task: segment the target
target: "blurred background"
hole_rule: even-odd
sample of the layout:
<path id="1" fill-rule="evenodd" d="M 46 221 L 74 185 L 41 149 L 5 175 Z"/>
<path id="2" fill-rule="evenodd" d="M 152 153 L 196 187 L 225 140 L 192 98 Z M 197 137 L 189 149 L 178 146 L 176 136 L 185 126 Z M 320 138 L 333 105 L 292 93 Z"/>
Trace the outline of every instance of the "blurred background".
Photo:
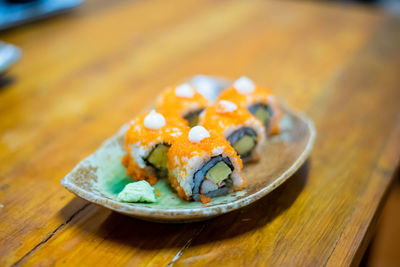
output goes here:
<path id="1" fill-rule="evenodd" d="M 122 12 L 118 20 L 108 17 L 105 11 L 114 7 L 118 1 L 108 0 L 56 0 L 52 1 L 28 0 L 0 0 L 0 40 L 4 41 L 0 43 L 0 94 L 8 94 L 10 99 L 15 100 L 14 104 L 18 105 L 21 94 L 36 96 L 54 94 L 51 100 L 44 101 L 41 105 L 47 105 L 56 111 L 48 118 L 45 112 L 39 114 L 43 119 L 39 121 L 33 120 L 24 121 L 45 129 L 47 122 L 62 126 L 65 118 L 63 113 L 66 109 L 69 115 L 74 114 L 81 119 L 90 122 L 94 115 L 85 109 L 92 104 L 91 98 L 96 99 L 96 91 L 104 92 L 114 89 L 110 86 L 117 83 L 121 86 L 130 86 L 141 83 L 140 79 L 134 82 L 117 80 L 124 73 L 124 65 L 130 64 L 134 66 L 136 75 L 140 76 L 153 66 L 143 64 L 140 54 L 134 58 L 129 57 L 130 49 L 140 47 L 141 53 L 149 56 L 150 50 L 146 50 L 146 44 L 152 43 L 156 48 L 171 54 L 170 62 L 180 59 L 173 59 L 173 53 L 169 50 L 168 41 L 157 43 L 155 36 L 164 29 L 155 29 L 152 34 L 145 33 L 139 34 L 134 39 L 129 37 L 134 30 L 134 23 L 143 23 L 137 20 L 132 21 L 128 15 Z M 378 223 L 376 234 L 362 261 L 361 266 L 400 266 L 400 178 L 396 178 Z M 400 16 L 400 0 L 328 1 L 311 1 L 303 0 L 334 9 L 347 7 L 353 10 L 375 10 L 391 16 Z M 56 67 L 49 69 L 34 64 L 36 58 L 46 58 L 49 51 L 45 49 L 50 42 L 57 47 L 53 52 L 52 59 L 60 60 L 60 64 L 68 67 L 70 71 L 67 76 L 78 80 L 74 83 L 68 78 L 61 84 L 46 78 L 44 71 L 57 76 L 62 70 Z M 117 61 L 107 60 L 86 67 L 90 75 L 83 80 L 79 75 L 79 67 L 100 52 L 116 55 Z M 36 80 L 24 81 L 24 77 L 15 77 L 11 71 L 14 67 L 21 71 L 33 73 Z M 8 143 L 21 137 L 14 131 L 15 137 L 11 134 L 4 137 Z M 289 87 L 292 85 L 276 81 L 271 87 L 278 88 Z M 154 15 L 151 20 L 143 22 L 144 27 L 149 27 L 159 19 Z M 80 28 L 82 24 L 98 25 L 95 31 L 89 31 L 85 28 Z M 43 40 L 34 39 L 40 32 L 49 32 Z M 70 88 L 81 88 L 78 94 L 67 94 Z M 29 113 L 29 107 L 23 107 L 19 116 L 24 120 L 24 112 Z M 174 12 L 174 7 L 170 6 L 156 12 Z M 196 42 L 196 33 L 187 40 L 189 50 L 191 42 Z M 285 18 L 276 18 L 284 30 Z M 38 133 L 33 130 L 25 140 L 32 138 Z M 199 70 L 204 72 L 210 67 L 205 63 Z M 174 34 L 185 34 L 184 29 L 178 28 Z M 222 68 L 215 67 L 217 74 L 225 74 Z M 172 74 L 165 79 L 173 81 L 178 78 Z M 40 46 L 34 53 L 29 48 L 33 45 Z M 359 21 L 348 21 L 347 26 L 356 25 Z M 115 72 L 111 79 L 117 79 L 108 81 L 108 72 Z M 107 92 L 98 101 L 106 102 Z M 65 104 L 59 106 L 53 105 L 53 100 Z M 102 20 L 96 21 L 95 13 L 101 15 Z M 128 118 L 122 118 L 114 125 L 119 125 Z M 160 66 L 159 72 L 166 70 L 169 66 Z M 68 102 L 64 99 L 74 99 L 78 95 L 80 99 Z M 230 75 L 239 75 L 241 69 L 237 67 L 237 72 Z M 120 31 L 126 31 L 126 38 L 122 37 Z M 132 44 L 123 48 L 120 43 Z M 24 93 L 20 88 L 31 88 Z M 375 17 L 375 11 L 366 16 Z M 15 141 L 15 150 L 21 145 Z M 91 45 L 82 47 L 81 42 Z M 0 106 L 5 107 L 7 103 L 2 102 Z M 210 31 L 218 37 L 218 32 Z M 53 91 L 49 88 L 59 88 Z M 213 20 L 210 25 L 205 25 L 211 28 Z M 62 38 L 66 34 L 69 38 Z M 26 65 L 19 65 L 22 61 Z M 195 74 L 188 71 L 188 75 Z M 114 35 L 119 37 L 114 39 Z M 154 61 L 158 60 L 150 57 Z"/>

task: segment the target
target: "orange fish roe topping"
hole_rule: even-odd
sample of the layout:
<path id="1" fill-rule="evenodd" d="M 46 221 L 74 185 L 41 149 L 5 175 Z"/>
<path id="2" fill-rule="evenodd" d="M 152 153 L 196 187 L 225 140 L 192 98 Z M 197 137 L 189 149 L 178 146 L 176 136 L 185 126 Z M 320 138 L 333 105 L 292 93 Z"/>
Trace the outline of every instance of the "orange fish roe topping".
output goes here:
<path id="1" fill-rule="evenodd" d="M 208 130 L 211 137 L 204 138 L 201 142 L 195 143 L 189 141 L 187 133 L 178 137 L 174 143 L 170 148 L 168 154 L 168 165 L 171 170 L 185 164 L 188 159 L 197 156 L 201 156 L 206 154 L 212 156 L 217 154 L 222 154 L 214 152 L 219 149 L 221 151 L 229 157 L 235 158 L 239 164 L 241 169 L 243 167 L 242 162 L 240 158 L 227 140 L 225 139 L 223 135 L 213 130 Z"/>
<path id="2" fill-rule="evenodd" d="M 151 185 L 155 185 L 157 181 L 157 180 L 156 176 L 152 173 L 153 174 L 146 174 L 146 171 L 138 166 L 136 162 L 135 162 L 129 154 L 122 156 L 122 163 L 124 167 L 125 165 L 126 170 L 126 174 L 136 180 L 145 180 L 151 184 Z"/>
<path id="3" fill-rule="evenodd" d="M 176 190 L 179 197 L 186 200 L 191 200 L 191 196 L 187 196 L 177 180 L 172 178 L 173 177 L 169 177 L 170 183 L 171 181 L 171 186 Z"/>
<path id="4" fill-rule="evenodd" d="M 250 93 L 246 94 L 239 93 L 236 89 L 237 88 L 232 87 L 222 91 L 218 98 L 218 100 L 227 100 L 246 107 L 253 104 L 258 103 L 268 104 L 269 100 L 268 100 L 271 95 L 272 97 L 272 95 L 271 91 L 265 88 L 259 87 L 261 86 L 256 86 L 254 91 Z"/>
<path id="5" fill-rule="evenodd" d="M 221 101 L 217 101 L 215 105 L 212 105 L 206 108 L 200 119 L 200 124 L 209 129 L 213 129 L 221 133 L 222 133 L 230 126 L 235 126 L 244 124 L 247 120 L 253 120 L 254 118 L 247 109 L 242 106 L 238 105 L 235 110 L 227 112 L 222 112 L 219 106 Z"/>
<path id="6" fill-rule="evenodd" d="M 210 202 L 211 200 L 211 198 L 209 197 L 204 196 L 206 195 L 200 194 L 200 199 L 202 203 L 202 204 L 206 204 Z"/>
<path id="7" fill-rule="evenodd" d="M 186 122 L 178 116 L 174 116 L 170 114 L 164 116 L 166 123 L 162 128 L 154 130 L 146 128 L 144 124 L 144 119 L 149 113 L 144 114 L 140 115 L 135 119 L 131 123 L 130 127 L 126 133 L 125 138 L 125 144 L 127 148 L 130 144 L 134 144 L 138 142 L 146 146 L 146 144 L 156 142 L 161 142 L 169 144 L 179 135 L 183 134 L 187 129 Z"/>
<path id="8" fill-rule="evenodd" d="M 279 122 L 282 117 L 282 111 L 270 90 L 256 85 L 254 91 L 250 93 L 246 94 L 239 93 L 236 88 L 232 87 L 222 91 L 219 96 L 217 101 L 222 100 L 226 100 L 231 101 L 239 105 L 246 107 L 246 108 L 254 104 L 261 103 L 266 105 L 268 104 L 272 109 L 274 113 L 273 117 L 271 121 L 269 132 L 270 134 L 274 135 L 279 133 Z"/>
<path id="9" fill-rule="evenodd" d="M 247 184 L 247 183 L 244 179 L 242 185 L 236 188 L 236 190 L 240 191 L 244 190 L 243 189 Z"/>
<path id="10" fill-rule="evenodd" d="M 166 114 L 173 114 L 181 116 L 185 116 L 188 112 L 204 108 L 208 106 L 210 102 L 206 98 L 196 91 L 192 85 L 193 95 L 189 97 L 180 96 L 176 95 L 175 89 L 179 86 L 175 86 L 166 89 L 157 100 L 156 103 L 157 108 Z"/>
<path id="11" fill-rule="evenodd" d="M 162 195 L 160 192 L 158 186 L 156 189 L 156 193 L 158 197 L 161 197 Z"/>

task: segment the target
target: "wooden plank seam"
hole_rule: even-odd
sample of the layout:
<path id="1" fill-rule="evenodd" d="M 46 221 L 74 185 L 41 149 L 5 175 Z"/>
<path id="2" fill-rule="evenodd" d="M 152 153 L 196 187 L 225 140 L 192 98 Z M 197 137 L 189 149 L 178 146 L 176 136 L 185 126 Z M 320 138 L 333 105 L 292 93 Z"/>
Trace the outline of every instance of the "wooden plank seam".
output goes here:
<path id="1" fill-rule="evenodd" d="M 200 229 L 194 233 L 193 237 L 188 240 L 185 244 L 178 252 L 174 257 L 167 265 L 167 267 L 171 267 L 181 256 L 186 248 L 190 247 L 190 246 L 195 239 L 203 232 L 208 225 L 209 223 L 209 221 L 205 222 Z"/>
<path id="2" fill-rule="evenodd" d="M 26 258 L 33 253 L 48 241 L 60 230 L 64 228 L 68 223 L 72 221 L 73 218 L 77 216 L 80 212 L 84 211 L 85 209 L 91 205 L 91 203 L 86 203 L 85 205 L 74 213 L 63 223 L 56 228 L 48 235 L 41 241 L 36 245 L 29 251 L 18 260 L 10 266 L 19 266 L 23 261 Z"/>

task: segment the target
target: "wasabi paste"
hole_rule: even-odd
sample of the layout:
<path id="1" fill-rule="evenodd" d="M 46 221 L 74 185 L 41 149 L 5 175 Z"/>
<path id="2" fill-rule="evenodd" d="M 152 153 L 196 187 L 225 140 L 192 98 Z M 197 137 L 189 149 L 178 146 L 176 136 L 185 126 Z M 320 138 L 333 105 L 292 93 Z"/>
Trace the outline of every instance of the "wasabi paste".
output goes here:
<path id="1" fill-rule="evenodd" d="M 156 202 L 156 198 L 155 195 L 154 190 L 151 186 L 147 181 L 142 180 L 142 181 L 135 182 L 127 184 L 123 190 L 119 193 L 117 197 L 119 201 L 124 202 L 143 202 L 152 203 Z"/>

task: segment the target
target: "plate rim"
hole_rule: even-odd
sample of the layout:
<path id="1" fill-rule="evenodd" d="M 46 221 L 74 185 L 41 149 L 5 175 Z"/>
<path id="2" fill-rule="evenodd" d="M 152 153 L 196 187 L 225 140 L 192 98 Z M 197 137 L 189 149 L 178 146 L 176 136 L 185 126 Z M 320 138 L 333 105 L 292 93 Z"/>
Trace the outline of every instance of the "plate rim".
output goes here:
<path id="1" fill-rule="evenodd" d="M 88 201 L 120 213 L 145 219 L 166 220 L 174 221 L 197 218 L 204 218 L 218 216 L 238 209 L 246 206 L 256 201 L 265 196 L 283 183 L 293 175 L 303 164 L 308 158 L 313 148 L 316 136 L 316 130 L 313 121 L 307 116 L 303 112 L 293 111 L 288 108 L 283 106 L 283 108 L 286 112 L 298 117 L 306 124 L 309 132 L 309 136 L 306 147 L 292 165 L 283 173 L 270 184 L 255 192 L 243 198 L 240 198 L 228 203 L 223 203 L 210 206 L 205 206 L 198 208 L 185 208 L 157 209 L 145 206 L 131 206 L 127 203 L 120 202 L 106 197 L 106 196 L 98 194 L 92 191 L 88 191 L 78 186 L 70 181 L 70 177 L 75 169 L 79 168 L 79 163 L 61 180 L 61 184 L 70 192 Z M 120 132 L 119 130 L 118 133 L 107 139 L 99 149 L 111 139 L 117 136 Z M 118 208 L 113 206 L 123 205 L 129 205 Z"/>

